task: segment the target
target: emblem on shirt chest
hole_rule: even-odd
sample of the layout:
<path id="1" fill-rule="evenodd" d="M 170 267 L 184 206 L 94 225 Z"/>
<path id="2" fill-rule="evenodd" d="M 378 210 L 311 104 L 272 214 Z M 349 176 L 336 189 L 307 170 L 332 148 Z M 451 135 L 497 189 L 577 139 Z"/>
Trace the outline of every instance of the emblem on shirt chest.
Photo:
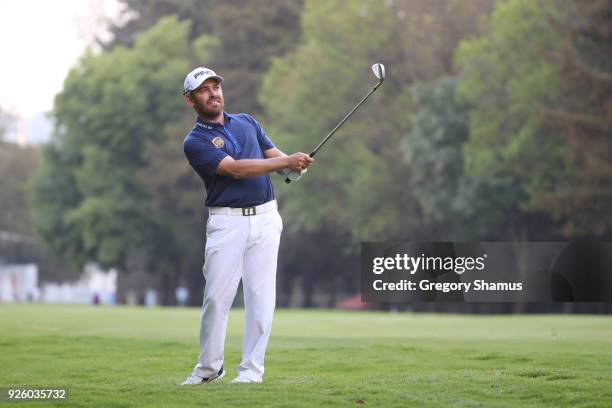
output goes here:
<path id="1" fill-rule="evenodd" d="M 216 137 L 212 139 L 212 142 L 215 147 L 220 148 L 224 147 L 224 140 L 220 137 Z"/>

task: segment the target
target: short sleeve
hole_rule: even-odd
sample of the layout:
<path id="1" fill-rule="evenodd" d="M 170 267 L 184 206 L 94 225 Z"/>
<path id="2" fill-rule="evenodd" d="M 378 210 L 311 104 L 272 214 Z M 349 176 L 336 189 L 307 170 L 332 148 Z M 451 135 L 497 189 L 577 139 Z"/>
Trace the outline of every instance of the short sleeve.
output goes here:
<path id="1" fill-rule="evenodd" d="M 224 158 L 228 156 L 227 153 L 204 140 L 199 140 L 187 139 L 183 145 L 185 154 L 191 166 L 207 175 L 212 176 L 216 173 L 217 168 L 219 164 Z"/>
<path id="2" fill-rule="evenodd" d="M 251 116 L 248 116 L 254 125 L 256 130 L 257 138 L 259 144 L 262 151 L 265 151 L 274 148 L 275 146 L 267 135 L 266 133 L 259 123 Z"/>

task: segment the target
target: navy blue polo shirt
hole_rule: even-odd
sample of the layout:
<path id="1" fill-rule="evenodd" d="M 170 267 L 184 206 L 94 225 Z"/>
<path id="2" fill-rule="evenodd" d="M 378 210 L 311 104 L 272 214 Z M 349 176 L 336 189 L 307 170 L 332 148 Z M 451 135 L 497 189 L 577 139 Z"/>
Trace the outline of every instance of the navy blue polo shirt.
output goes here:
<path id="1" fill-rule="evenodd" d="M 209 207 L 229 207 L 238 208 L 259 205 L 274 199 L 274 193 L 271 178 L 267 175 L 250 178 L 236 179 L 216 173 L 218 165 L 225 157 L 230 156 L 235 160 L 246 159 L 262 159 L 264 151 L 275 147 L 255 118 L 247 114 L 228 114 L 224 112 L 225 124 L 211 123 L 202 121 L 199 117 L 194 127 L 187 135 L 183 144 L 185 154 L 190 164 L 204 181 L 207 195 L 205 205 Z"/>

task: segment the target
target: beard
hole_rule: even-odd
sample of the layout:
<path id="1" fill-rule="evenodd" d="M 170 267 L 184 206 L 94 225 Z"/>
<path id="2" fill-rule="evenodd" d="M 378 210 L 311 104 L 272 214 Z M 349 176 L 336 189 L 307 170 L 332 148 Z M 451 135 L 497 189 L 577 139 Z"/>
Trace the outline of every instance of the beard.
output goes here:
<path id="1" fill-rule="evenodd" d="M 210 106 L 206 102 L 195 101 L 194 104 L 199 115 L 204 119 L 213 120 L 217 118 L 222 114 L 224 106 L 223 98 L 216 98 L 213 100 L 218 101 L 218 105 L 215 107 Z"/>

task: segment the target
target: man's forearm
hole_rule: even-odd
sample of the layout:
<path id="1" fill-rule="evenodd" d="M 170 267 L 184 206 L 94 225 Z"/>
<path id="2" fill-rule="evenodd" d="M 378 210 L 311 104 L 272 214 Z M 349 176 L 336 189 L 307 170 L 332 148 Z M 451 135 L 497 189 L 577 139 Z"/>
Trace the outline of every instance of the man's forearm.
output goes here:
<path id="1" fill-rule="evenodd" d="M 290 170 L 286 167 L 282 167 L 284 168 L 277 169 L 276 172 L 277 174 L 285 176 L 289 171 Z M 281 157 L 286 157 L 288 156 L 284 153 L 279 151 L 280 154 L 277 156 L 273 156 L 271 157 L 276 157 L 283 158 Z"/>
<path id="2" fill-rule="evenodd" d="M 221 174 L 230 176 L 234 178 L 249 178 L 263 175 L 286 168 L 288 165 L 288 160 L 287 156 L 279 156 L 281 157 L 276 157 L 264 159 L 249 159 L 235 160 L 229 163 L 221 169 Z"/>

